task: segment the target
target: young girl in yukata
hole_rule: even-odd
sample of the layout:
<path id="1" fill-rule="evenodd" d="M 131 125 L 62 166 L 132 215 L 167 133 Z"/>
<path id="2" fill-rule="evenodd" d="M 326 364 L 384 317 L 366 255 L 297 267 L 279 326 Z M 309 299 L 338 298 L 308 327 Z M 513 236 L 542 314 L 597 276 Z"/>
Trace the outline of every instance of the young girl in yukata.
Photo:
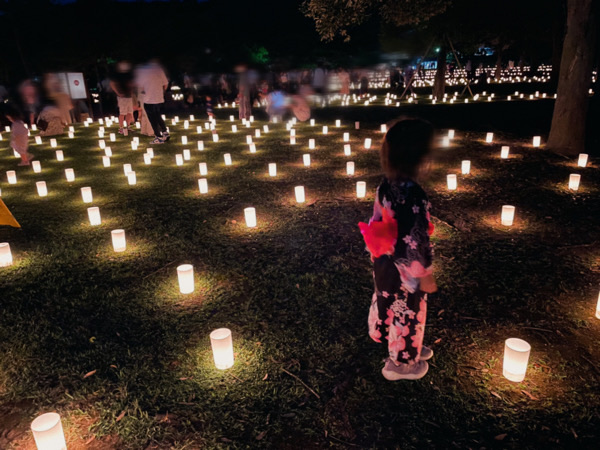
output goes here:
<path id="1" fill-rule="evenodd" d="M 369 224 L 359 224 L 373 262 L 375 291 L 373 296 L 368 320 L 370 337 L 378 343 L 387 343 L 389 356 L 381 373 L 388 380 L 414 380 L 422 378 L 427 372 L 429 366 L 426 361 L 433 356 L 432 350 L 423 345 L 427 304 L 427 294 L 438 290 L 432 272 L 432 248 L 428 239 L 434 228 L 430 221 L 430 204 L 426 194 L 416 180 L 430 152 L 434 133 L 431 125 L 423 120 L 407 118 L 398 121 L 390 127 L 385 136 L 380 153 L 381 163 L 385 178 L 378 187 L 374 207 L 374 212 Z"/>

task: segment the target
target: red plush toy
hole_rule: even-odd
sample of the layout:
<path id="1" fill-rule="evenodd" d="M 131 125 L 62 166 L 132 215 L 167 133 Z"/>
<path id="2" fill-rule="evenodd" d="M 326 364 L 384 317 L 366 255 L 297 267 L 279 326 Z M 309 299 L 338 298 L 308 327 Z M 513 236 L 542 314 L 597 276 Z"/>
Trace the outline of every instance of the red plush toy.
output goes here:
<path id="1" fill-rule="evenodd" d="M 386 208 L 382 208 L 382 221 L 373 221 L 369 224 L 362 222 L 358 224 L 366 245 L 374 259 L 386 254 L 393 254 L 398 235 L 398 229 L 397 222 L 390 214 Z"/>

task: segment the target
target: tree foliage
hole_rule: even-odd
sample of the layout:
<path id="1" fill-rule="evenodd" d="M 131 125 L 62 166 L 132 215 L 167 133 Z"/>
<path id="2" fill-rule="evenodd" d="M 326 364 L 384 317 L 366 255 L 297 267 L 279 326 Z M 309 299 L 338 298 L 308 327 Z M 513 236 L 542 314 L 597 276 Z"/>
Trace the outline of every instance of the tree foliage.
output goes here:
<path id="1" fill-rule="evenodd" d="M 315 21 L 316 28 L 323 41 L 332 41 L 336 36 L 340 36 L 346 41 L 350 40 L 349 30 L 361 24 L 374 15 L 378 15 L 383 22 L 397 26 L 408 25 L 416 25 L 444 12 L 451 2 L 450 0 L 305 0 L 302 6 L 304 13 Z"/>

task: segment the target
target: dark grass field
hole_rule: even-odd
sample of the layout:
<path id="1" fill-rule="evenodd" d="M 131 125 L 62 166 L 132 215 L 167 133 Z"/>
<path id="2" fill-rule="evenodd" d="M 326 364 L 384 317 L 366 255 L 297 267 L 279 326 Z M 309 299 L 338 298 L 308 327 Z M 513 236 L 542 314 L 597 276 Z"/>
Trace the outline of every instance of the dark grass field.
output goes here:
<path id="1" fill-rule="evenodd" d="M 317 109 L 317 126 L 296 125 L 298 145 L 291 147 L 284 124 L 270 125 L 271 132 L 256 140 L 257 154 L 250 154 L 245 143 L 246 128 L 231 134 L 228 110 L 217 110 L 220 141 L 213 144 L 207 131 L 184 130 L 180 121 L 169 144 L 153 147 L 156 155 L 150 167 L 142 163 L 148 138 L 141 136 L 140 151 L 130 151 L 129 138 L 117 137 L 111 168 L 102 167 L 96 127 L 76 127 L 76 139 L 58 138 L 66 160 L 58 163 L 48 141 L 31 149 L 43 166 L 41 175 L 26 168 L 17 168 L 18 184 L 10 187 L 2 173 L 2 197 L 24 228 L 0 228 L 0 242 L 10 242 L 16 264 L 0 272 L 0 448 L 34 448 L 28 425 L 39 412 L 60 411 L 70 448 L 278 448 L 597 448 L 600 399 L 600 322 L 593 316 L 600 286 L 600 173 L 598 155 L 591 154 L 588 168 L 577 168 L 575 161 L 531 146 L 531 137 L 547 130 L 552 101 L 522 102 L 404 108 L 378 106 Z M 386 350 L 368 339 L 366 321 L 372 290 L 370 263 L 356 223 L 369 218 L 378 175 L 379 125 L 406 111 L 426 117 L 441 127 L 456 127 L 457 137 L 449 149 L 438 149 L 426 186 L 433 204 L 437 275 L 440 291 L 430 299 L 426 341 L 436 351 L 428 375 L 419 382 L 386 382 L 379 373 Z M 533 345 L 525 382 L 513 384 L 502 377 L 503 342 L 507 337 L 521 337 Z M 214 368 L 208 334 L 223 325 L 233 330 L 236 365 L 225 372 Z M 179 295 L 175 266 L 186 262 L 195 265 L 196 291 L 190 295 Z M 104 223 L 90 227 L 79 190 L 91 186 Z M 471 159 L 472 175 L 458 175 L 458 191 L 450 193 L 445 186 L 446 173 L 459 173 L 462 159 Z M 126 253 L 113 253 L 109 230 L 124 227 L 128 240 Z M 516 205 L 516 221 L 512 229 L 499 225 L 502 204 Z M 7 149 L 8 137 L 5 133 L 0 156 L 2 171 L 15 169 L 17 161 Z M 208 162 L 208 195 L 198 194 L 198 162 Z M 248 205 L 257 208 L 258 228 L 245 228 L 243 211 Z M 569 173 L 581 173 L 581 188 L 576 194 L 566 189 Z M 129 187 L 121 164 L 132 163 L 139 184 Z M 306 187 L 307 204 L 298 206 L 293 199 L 294 185 Z M 190 147 L 193 159 L 177 168 L 174 155 Z M 351 132 L 352 157 L 343 156 L 342 132 Z M 367 199 L 355 199 L 355 181 L 367 181 Z M 45 179 L 50 196 L 38 199 L 34 184 Z M 356 162 L 356 176 L 345 176 L 345 161 Z M 500 160 L 500 145 L 511 145 L 511 158 Z M 302 153 L 312 153 L 313 167 L 302 168 Z M 74 167 L 77 180 L 67 183 L 63 169 Z M 268 162 L 278 163 L 278 177 L 267 176 Z M 494 144 L 483 143 L 484 131 L 496 132 Z M 316 137 L 317 150 L 307 150 L 307 138 Z M 226 168 L 222 154 L 229 152 L 235 164 Z M 206 151 L 196 152 L 196 139 L 205 140 Z M 373 149 L 365 150 L 361 142 L 373 137 Z M 191 140 L 187 148 L 179 143 L 183 133 Z M 321 125 L 329 125 L 329 135 L 321 136 Z M 343 128 L 334 128 L 336 118 L 343 119 Z M 361 130 L 354 131 L 354 120 L 361 120 Z"/>

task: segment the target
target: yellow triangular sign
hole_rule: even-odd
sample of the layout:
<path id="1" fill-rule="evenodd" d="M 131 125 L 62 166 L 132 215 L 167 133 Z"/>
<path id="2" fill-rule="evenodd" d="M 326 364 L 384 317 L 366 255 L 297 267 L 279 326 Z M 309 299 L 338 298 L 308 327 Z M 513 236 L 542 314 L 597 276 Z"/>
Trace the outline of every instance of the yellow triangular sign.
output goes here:
<path id="1" fill-rule="evenodd" d="M 0 198 L 0 225 L 6 225 L 19 228 L 21 227 L 2 200 Z"/>

